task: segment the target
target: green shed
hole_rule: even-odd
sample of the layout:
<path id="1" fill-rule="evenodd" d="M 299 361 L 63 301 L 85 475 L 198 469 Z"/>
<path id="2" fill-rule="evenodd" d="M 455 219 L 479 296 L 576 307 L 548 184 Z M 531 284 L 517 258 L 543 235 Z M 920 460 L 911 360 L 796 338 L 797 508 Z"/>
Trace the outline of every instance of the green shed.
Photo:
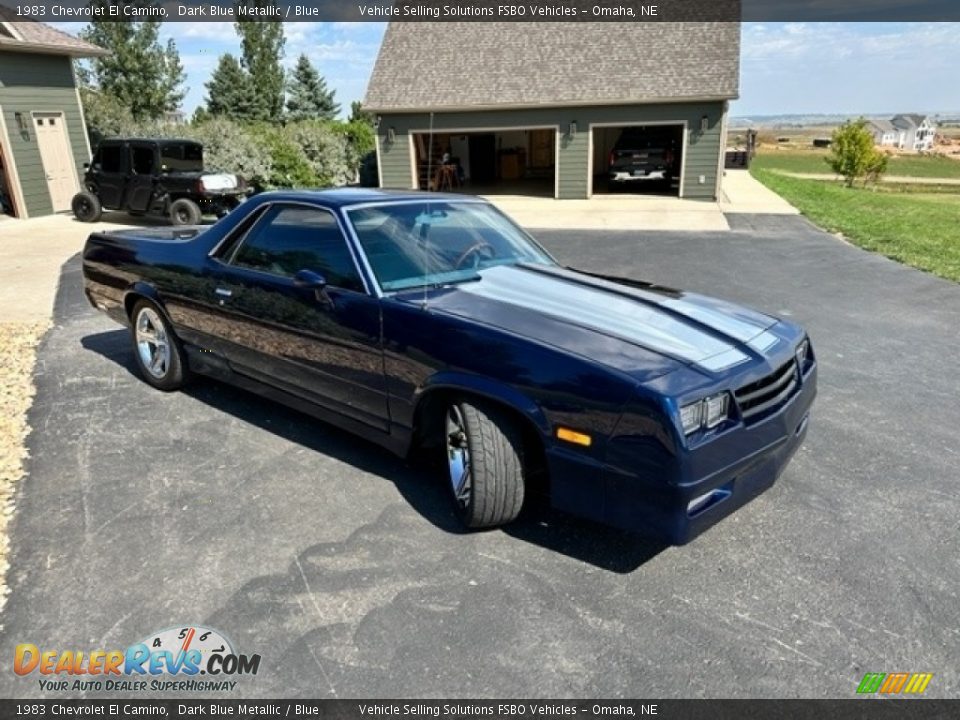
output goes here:
<path id="1" fill-rule="evenodd" d="M 718 194 L 725 145 L 728 102 L 739 95 L 740 23 L 708 22 L 392 22 L 387 29 L 365 97 L 364 108 L 376 115 L 378 168 L 382 187 L 416 188 L 461 187 L 476 193 L 530 194 L 565 199 L 583 199 L 627 185 L 630 192 L 663 192 L 691 199 L 714 200 Z M 667 183 L 609 183 L 613 148 L 627 127 L 632 135 L 648 138 L 650 147 L 668 148 L 672 164 Z M 444 173 L 438 169 L 447 163 L 457 167 L 457 173 Z"/>
<path id="2" fill-rule="evenodd" d="M 107 54 L 105 50 L 38 22 L 16 22 L 11 10 L 0 7 L 0 188 L 7 213 L 22 218 L 40 216 L 68 210 L 73 196 L 80 188 L 79 170 L 91 157 L 83 112 L 74 74 L 73 59 Z"/>

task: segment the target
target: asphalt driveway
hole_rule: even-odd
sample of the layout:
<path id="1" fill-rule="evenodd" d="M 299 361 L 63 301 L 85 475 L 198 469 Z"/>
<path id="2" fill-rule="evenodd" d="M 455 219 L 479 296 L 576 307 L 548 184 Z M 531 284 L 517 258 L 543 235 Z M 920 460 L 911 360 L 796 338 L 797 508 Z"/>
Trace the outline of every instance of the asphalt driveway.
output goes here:
<path id="1" fill-rule="evenodd" d="M 535 233 L 563 262 L 586 269 L 614 272 L 717 295 L 796 319 L 809 328 L 819 357 L 821 390 L 805 444 L 775 488 L 685 548 L 660 548 L 626 534 L 541 511 L 506 531 L 459 533 L 440 483 L 376 448 L 332 428 L 225 386 L 205 381 L 184 393 L 160 394 L 135 377 L 126 334 L 82 302 L 77 259 L 65 265 L 53 329 L 40 349 L 29 476 L 19 487 L 9 583 L 13 594 L 2 619 L 0 697 L 43 696 L 35 677 L 15 678 L 8 665 L 18 642 L 59 649 L 121 649 L 163 628 L 198 623 L 221 630 L 241 652 L 263 655 L 259 675 L 240 679 L 234 696 L 578 696 L 597 697 L 750 696 L 851 697 L 864 672 L 932 672 L 928 697 L 960 696 L 960 374 L 960 286 L 887 261 L 821 233 L 797 216 L 729 216 L 733 232 L 693 233 L 550 231 Z"/>

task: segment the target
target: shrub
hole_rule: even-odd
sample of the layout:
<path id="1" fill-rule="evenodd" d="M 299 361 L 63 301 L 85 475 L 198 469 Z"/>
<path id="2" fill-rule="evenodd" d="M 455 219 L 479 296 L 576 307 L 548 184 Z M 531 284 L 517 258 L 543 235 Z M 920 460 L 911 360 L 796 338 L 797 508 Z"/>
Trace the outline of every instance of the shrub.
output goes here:
<path id="1" fill-rule="evenodd" d="M 274 163 L 269 148 L 260 137 L 256 137 L 244 127 L 230 120 L 222 118 L 213 118 L 199 125 L 177 126 L 178 136 L 203 142 L 205 166 L 212 170 L 236 173 L 259 190 L 271 187 L 274 170 Z"/>
<path id="2" fill-rule="evenodd" d="M 269 155 L 272 162 L 271 172 L 264 185 L 265 189 L 318 187 L 321 183 L 311 164 L 305 156 L 302 147 L 292 138 L 288 129 L 276 127 L 265 124 L 261 124 L 256 127 L 257 138 L 262 138 L 263 148 Z"/>
<path id="3" fill-rule="evenodd" d="M 318 121 L 302 121 L 287 125 L 283 132 L 289 142 L 299 148 L 303 159 L 308 165 L 315 179 L 315 184 L 320 186 L 341 185 L 354 179 L 355 169 L 352 164 L 348 139 L 342 134 L 331 129 L 338 126 Z"/>
<path id="4" fill-rule="evenodd" d="M 852 187 L 857 180 L 862 178 L 865 186 L 868 182 L 877 182 L 886 171 L 888 162 L 888 156 L 876 149 L 873 136 L 866 128 L 866 120 L 861 118 L 856 121 L 849 121 L 833 132 L 830 154 L 825 160 L 836 173 L 844 177 L 847 186 Z"/>

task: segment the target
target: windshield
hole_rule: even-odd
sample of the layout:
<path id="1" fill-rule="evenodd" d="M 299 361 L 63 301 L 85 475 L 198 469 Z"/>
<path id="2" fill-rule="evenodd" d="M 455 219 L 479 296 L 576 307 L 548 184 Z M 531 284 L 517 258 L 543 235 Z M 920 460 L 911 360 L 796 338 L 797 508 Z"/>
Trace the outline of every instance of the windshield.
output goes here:
<path id="1" fill-rule="evenodd" d="M 161 146 L 161 165 L 170 172 L 194 172 L 203 170 L 203 149 L 201 144 L 190 143 L 182 144 L 166 144 Z"/>
<path id="2" fill-rule="evenodd" d="M 462 282 L 477 278 L 479 270 L 498 265 L 514 265 L 524 263 L 555 264 L 552 258 L 524 232 L 493 207 L 483 202 L 431 201 L 405 202 L 362 207 L 348 210 L 347 214 L 381 288 L 385 291 Z"/>

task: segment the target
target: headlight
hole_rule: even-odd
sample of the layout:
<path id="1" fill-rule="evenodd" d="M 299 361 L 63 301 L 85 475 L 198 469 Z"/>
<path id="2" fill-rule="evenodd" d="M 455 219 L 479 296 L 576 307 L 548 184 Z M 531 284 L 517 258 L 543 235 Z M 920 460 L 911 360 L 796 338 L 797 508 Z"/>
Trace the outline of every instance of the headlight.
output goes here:
<path id="1" fill-rule="evenodd" d="M 712 428 L 717 426 L 727 418 L 728 414 L 728 406 L 729 398 L 728 394 L 724 393 L 723 394 L 712 396 L 703 401 L 705 410 L 704 424 L 706 428 Z"/>
<path id="2" fill-rule="evenodd" d="M 682 407 L 680 413 L 683 430 L 686 435 L 693 433 L 702 426 L 703 410 L 703 401 L 699 401 Z"/>
<path id="3" fill-rule="evenodd" d="M 729 417 L 729 393 L 721 393 L 681 407 L 680 412 L 681 425 L 685 434 L 689 435 L 702 428 L 710 429 L 718 426 Z"/>
<path id="4" fill-rule="evenodd" d="M 797 347 L 795 354 L 798 367 L 802 372 L 805 366 L 809 351 L 809 340 L 805 338 Z"/>

